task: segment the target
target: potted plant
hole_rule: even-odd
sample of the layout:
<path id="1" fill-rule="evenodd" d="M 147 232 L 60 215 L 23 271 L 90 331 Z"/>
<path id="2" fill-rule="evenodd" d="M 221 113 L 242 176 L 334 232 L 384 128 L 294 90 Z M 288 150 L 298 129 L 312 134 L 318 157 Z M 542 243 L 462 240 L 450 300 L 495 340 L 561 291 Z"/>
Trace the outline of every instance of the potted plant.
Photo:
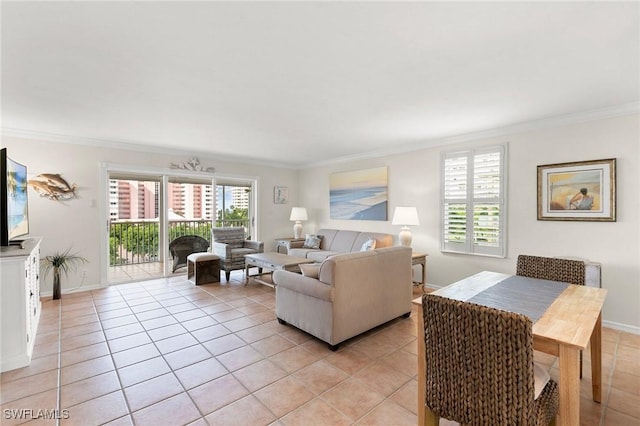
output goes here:
<path id="1" fill-rule="evenodd" d="M 47 256 L 41 260 L 41 272 L 46 277 L 50 271 L 53 271 L 53 300 L 60 299 L 61 295 L 60 276 L 61 271 L 67 277 L 69 272 L 76 271 L 80 264 L 87 263 L 87 259 L 74 253 L 73 254 L 69 248 L 65 252 L 56 252 L 55 254 Z"/>

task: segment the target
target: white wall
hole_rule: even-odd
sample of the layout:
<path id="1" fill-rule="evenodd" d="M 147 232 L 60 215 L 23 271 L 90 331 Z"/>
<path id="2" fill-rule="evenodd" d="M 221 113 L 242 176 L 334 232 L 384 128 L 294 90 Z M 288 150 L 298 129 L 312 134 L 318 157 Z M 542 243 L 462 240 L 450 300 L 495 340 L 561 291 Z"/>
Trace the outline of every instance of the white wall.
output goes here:
<path id="1" fill-rule="evenodd" d="M 509 186 L 508 257 L 504 259 L 440 253 L 439 248 L 439 208 L 440 154 L 445 148 L 432 148 L 409 153 L 311 168 L 302 171 L 221 161 L 215 158 L 200 157 L 202 165 L 215 167 L 218 173 L 226 175 L 257 176 L 259 180 L 258 214 L 261 225 L 259 238 L 265 242 L 266 250 L 273 250 L 275 238 L 291 235 L 290 208 L 295 205 L 306 206 L 311 220 L 304 223 L 304 232 L 311 232 L 322 227 L 398 233 L 399 227 L 391 225 L 392 208 L 399 205 L 417 205 L 422 225 L 413 228 L 413 249 L 429 254 L 427 281 L 434 286 L 442 286 L 482 270 L 514 273 L 517 254 L 521 253 L 550 256 L 575 256 L 602 262 L 603 286 L 609 290 L 603 315 L 606 324 L 640 333 L 640 183 L 639 174 L 640 116 L 634 115 L 486 139 L 447 147 L 446 150 L 466 146 L 478 146 L 509 142 Z M 57 143 L 3 136 L 2 143 L 16 160 L 27 164 L 30 177 L 42 173 L 60 173 L 70 182 L 79 185 L 78 199 L 57 202 L 42 198 L 30 189 L 31 234 L 43 236 L 42 255 L 72 247 L 90 260 L 83 286 L 100 286 L 99 221 L 98 200 L 102 193 L 99 187 L 99 162 L 166 168 L 173 162 L 184 162 L 193 155 L 172 155 Z M 617 157 L 617 223 L 536 221 L 536 165 Z M 334 221 L 329 218 L 329 176 L 331 172 L 354 170 L 388 165 L 389 179 L 389 221 Z M 275 185 L 289 186 L 290 204 L 273 205 L 273 189 Z M 77 286 L 83 278 L 76 274 L 64 283 L 63 289 Z M 43 292 L 51 292 L 51 277 L 43 283 Z"/>
<path id="2" fill-rule="evenodd" d="M 50 142 L 2 136 L 2 147 L 7 147 L 9 156 L 27 166 L 30 179 L 41 173 L 60 173 L 67 181 L 78 185 L 78 198 L 65 201 L 53 201 L 39 196 L 33 189 L 29 189 L 30 235 L 43 237 L 41 251 L 43 256 L 70 248 L 88 259 L 89 263 L 82 268 L 88 271 L 83 279 L 81 271 L 63 279 L 63 291 L 80 286 L 93 287 L 102 285 L 101 281 L 100 238 L 100 198 L 104 193 L 100 186 L 100 163 L 105 162 L 126 165 L 168 169 L 171 163 L 182 163 L 194 156 L 187 152 L 173 155 Z M 199 156 L 202 166 L 216 168 L 216 173 L 226 176 L 249 176 L 258 178 L 258 217 L 260 225 L 258 238 L 265 242 L 265 250 L 270 251 L 274 250 L 276 238 L 292 235 L 292 225 L 289 219 L 290 209 L 297 201 L 297 180 L 298 172 L 294 170 L 220 161 L 219 159 Z M 289 186 L 290 204 L 273 204 L 273 191 L 275 185 Z M 52 278 L 42 280 L 42 293 L 51 293 Z"/>
<path id="3" fill-rule="evenodd" d="M 417 205 L 422 225 L 412 228 L 414 250 L 428 253 L 427 283 L 436 286 L 446 285 L 485 269 L 514 274 L 517 254 L 579 257 L 601 262 L 603 287 L 609 289 L 602 317 L 608 325 L 640 333 L 640 248 L 639 115 L 632 115 L 472 141 L 468 143 L 422 150 L 409 153 L 311 168 L 300 172 L 300 203 L 309 210 L 310 219 L 305 225 L 304 232 L 311 232 L 322 227 L 398 233 L 399 227 L 390 225 L 394 207 L 400 205 Z M 440 207 L 440 155 L 442 151 L 468 146 L 491 145 L 508 142 L 508 254 L 506 259 L 440 253 Z M 562 222 L 537 220 L 537 165 L 600 159 L 617 157 L 617 222 Z M 388 165 L 389 183 L 389 221 L 337 221 L 329 219 L 329 175 L 334 172 L 363 169 Z"/>

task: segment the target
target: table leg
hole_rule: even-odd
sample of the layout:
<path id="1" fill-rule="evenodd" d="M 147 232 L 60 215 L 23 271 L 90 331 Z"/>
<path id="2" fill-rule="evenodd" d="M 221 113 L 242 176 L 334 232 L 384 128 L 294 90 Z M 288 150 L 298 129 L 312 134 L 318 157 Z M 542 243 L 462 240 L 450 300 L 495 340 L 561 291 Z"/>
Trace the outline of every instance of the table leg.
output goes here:
<path id="1" fill-rule="evenodd" d="M 558 421 L 558 426 L 580 425 L 580 390 L 579 367 L 579 349 L 565 345 L 560 345 L 559 352 L 559 397 L 560 401 Z"/>
<path id="2" fill-rule="evenodd" d="M 602 325 L 602 314 L 600 312 L 590 339 L 591 355 L 592 386 L 592 397 L 595 402 L 601 402 L 601 383 L 602 377 L 601 373 L 602 365 L 602 352 L 601 345 L 602 331 L 601 333 Z"/>
<path id="3" fill-rule="evenodd" d="M 250 266 L 247 262 L 245 265 L 245 287 L 248 284 L 249 280 L 249 272 Z"/>
<path id="4" fill-rule="evenodd" d="M 425 350 L 424 327 L 424 319 L 421 305 L 418 305 L 417 314 L 417 343 L 418 370 L 417 371 L 417 403 L 418 425 L 425 425 L 427 413 L 425 402 L 425 383 L 426 379 Z"/>

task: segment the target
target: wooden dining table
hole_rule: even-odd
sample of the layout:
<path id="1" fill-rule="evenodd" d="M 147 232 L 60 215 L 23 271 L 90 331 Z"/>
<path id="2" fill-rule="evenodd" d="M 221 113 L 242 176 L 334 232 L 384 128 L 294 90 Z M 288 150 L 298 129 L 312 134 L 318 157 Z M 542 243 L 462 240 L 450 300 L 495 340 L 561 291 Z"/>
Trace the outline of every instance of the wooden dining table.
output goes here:
<path id="1" fill-rule="evenodd" d="M 561 283 L 562 287 L 551 285 L 549 281 L 535 279 L 488 271 L 484 271 L 437 290 L 432 293 L 448 298 L 482 304 L 535 317 L 535 309 L 539 309 L 540 313 L 539 318 L 532 318 L 534 349 L 558 357 L 559 367 L 559 384 L 560 403 L 557 421 L 558 425 L 580 425 L 580 370 L 579 355 L 590 343 L 591 357 L 592 397 L 594 401 L 601 402 L 601 364 L 602 360 L 601 343 L 601 313 L 607 291 L 605 289 Z M 420 425 L 424 425 L 426 419 L 433 419 L 433 415 L 425 404 L 425 354 L 424 321 L 422 313 L 422 296 L 412 300 L 418 307 L 417 335 L 418 347 L 418 419 Z M 533 311 L 523 303 L 524 299 L 536 302 L 547 298 L 549 305 L 539 303 Z M 514 280 L 518 286 L 513 290 L 504 284 L 512 284 L 507 280 Z M 517 292 L 526 291 L 527 298 Z"/>

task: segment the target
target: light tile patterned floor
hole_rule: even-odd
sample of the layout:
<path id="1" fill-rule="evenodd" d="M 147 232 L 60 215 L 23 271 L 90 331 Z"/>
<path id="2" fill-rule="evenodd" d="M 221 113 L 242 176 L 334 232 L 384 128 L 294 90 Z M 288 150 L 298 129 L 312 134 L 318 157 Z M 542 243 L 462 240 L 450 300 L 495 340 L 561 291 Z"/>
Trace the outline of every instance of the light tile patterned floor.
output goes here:
<path id="1" fill-rule="evenodd" d="M 22 423 L 40 415 L 34 424 L 56 424 L 56 420 L 44 420 L 57 408 L 60 425 L 207 425 L 416 425 L 416 367 L 415 313 L 408 319 L 399 319 L 342 344 L 338 352 L 331 352 L 324 343 L 292 327 L 278 324 L 274 312 L 274 289 L 254 283 L 244 287 L 241 272 L 232 274 L 232 282 L 195 287 L 181 277 L 124 284 L 96 291 L 64 295 L 61 301 L 45 300 L 31 366 L 1 374 L 2 426 Z M 604 329 L 604 380 L 603 405 L 590 401 L 589 361 L 587 352 L 582 390 L 581 413 L 583 425 L 634 425 L 640 423 L 640 336 Z"/>

